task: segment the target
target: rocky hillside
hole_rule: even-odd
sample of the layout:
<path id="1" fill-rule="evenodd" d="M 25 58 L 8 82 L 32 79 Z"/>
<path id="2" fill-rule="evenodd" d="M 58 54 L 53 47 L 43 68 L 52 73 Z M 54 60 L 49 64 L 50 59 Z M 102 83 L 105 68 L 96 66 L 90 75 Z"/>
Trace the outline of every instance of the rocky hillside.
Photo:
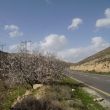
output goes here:
<path id="1" fill-rule="evenodd" d="M 109 73 L 110 71 L 110 47 L 107 48 L 99 52 L 94 55 L 91 56 L 85 59 L 70 67 L 73 71 L 74 70 L 89 71 L 100 72 L 105 72 Z"/>

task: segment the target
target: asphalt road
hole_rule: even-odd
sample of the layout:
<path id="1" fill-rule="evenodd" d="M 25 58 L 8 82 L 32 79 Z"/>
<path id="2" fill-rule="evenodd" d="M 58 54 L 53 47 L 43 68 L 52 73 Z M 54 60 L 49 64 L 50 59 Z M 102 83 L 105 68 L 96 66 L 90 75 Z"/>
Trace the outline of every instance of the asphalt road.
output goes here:
<path id="1" fill-rule="evenodd" d="M 85 73 L 79 72 L 68 70 L 66 70 L 65 73 L 67 76 L 74 78 L 84 83 L 84 84 L 88 84 L 86 85 L 93 87 L 94 89 L 95 87 L 97 91 L 98 89 L 98 92 L 101 92 L 104 96 L 105 94 L 106 98 L 110 100 L 110 76 L 106 75 L 95 74 L 91 73 Z"/>

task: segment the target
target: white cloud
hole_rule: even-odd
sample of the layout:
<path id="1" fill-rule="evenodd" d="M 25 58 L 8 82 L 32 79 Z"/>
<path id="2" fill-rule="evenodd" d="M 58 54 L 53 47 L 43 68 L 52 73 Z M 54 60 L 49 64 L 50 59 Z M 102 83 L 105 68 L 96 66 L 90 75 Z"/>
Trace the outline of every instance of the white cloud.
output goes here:
<path id="1" fill-rule="evenodd" d="M 61 58 L 66 61 L 75 62 L 77 62 L 80 54 L 82 53 L 83 49 L 81 48 L 68 48 L 70 49 L 66 49 L 59 52 L 58 53 L 59 58 Z"/>
<path id="2" fill-rule="evenodd" d="M 100 19 L 96 21 L 96 27 L 109 27 L 110 25 L 110 18 L 102 18 L 104 19 Z"/>
<path id="3" fill-rule="evenodd" d="M 4 27 L 4 31 L 5 29 L 7 31 L 9 36 L 13 38 L 15 37 L 22 36 L 23 36 L 23 32 L 21 32 L 19 27 L 15 25 L 5 25 Z"/>
<path id="4" fill-rule="evenodd" d="M 105 44 L 105 42 L 102 37 L 93 37 L 91 41 L 92 45 L 96 47 L 101 46 L 99 45 Z"/>
<path id="5" fill-rule="evenodd" d="M 78 27 L 82 24 L 83 20 L 80 18 L 74 18 L 72 21 L 71 25 L 68 26 L 68 29 L 74 30 L 80 28 Z"/>
<path id="6" fill-rule="evenodd" d="M 108 18 L 110 18 L 110 8 L 107 8 L 105 11 L 105 16 Z"/>
<path id="7" fill-rule="evenodd" d="M 105 11 L 105 18 L 101 18 L 96 21 L 96 27 L 100 28 L 101 27 L 110 27 L 110 8 L 107 8 Z"/>
<path id="8" fill-rule="evenodd" d="M 55 52 L 56 51 L 60 51 L 58 50 L 64 49 L 65 45 L 66 47 L 67 40 L 65 36 L 63 35 L 51 34 L 47 36 L 46 36 L 44 40 L 40 42 L 40 45 L 39 45 L 42 50 L 51 51 Z"/>
<path id="9" fill-rule="evenodd" d="M 15 37 L 19 36 L 23 36 L 23 33 L 16 30 L 17 31 L 13 31 L 8 33 L 10 37 L 14 38 Z"/>
<path id="10" fill-rule="evenodd" d="M 5 25 L 4 28 L 6 30 L 12 31 L 15 30 L 19 30 L 19 27 L 15 25 Z"/>

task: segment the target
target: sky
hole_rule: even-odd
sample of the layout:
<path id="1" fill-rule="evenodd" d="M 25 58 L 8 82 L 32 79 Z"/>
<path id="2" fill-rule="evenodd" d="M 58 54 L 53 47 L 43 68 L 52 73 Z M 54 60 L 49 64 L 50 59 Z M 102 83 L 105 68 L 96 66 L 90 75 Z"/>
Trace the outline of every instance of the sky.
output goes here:
<path id="1" fill-rule="evenodd" d="M 58 57 L 64 60 L 72 62 L 77 62 L 101 50 L 110 46 L 110 0 L 0 0 L 0 44 L 6 44 L 4 50 L 10 52 L 15 52 L 20 43 L 20 42 L 27 41 L 32 41 L 32 43 L 28 43 L 27 45 L 27 49 L 37 51 L 38 49 L 44 53 L 48 52 L 56 54 Z"/>

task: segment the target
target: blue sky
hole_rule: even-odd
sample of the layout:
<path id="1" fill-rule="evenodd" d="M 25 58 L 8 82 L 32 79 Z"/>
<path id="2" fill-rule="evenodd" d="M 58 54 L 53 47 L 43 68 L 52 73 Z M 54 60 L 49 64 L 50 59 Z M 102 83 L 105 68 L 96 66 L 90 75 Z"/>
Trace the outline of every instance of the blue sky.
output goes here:
<path id="1" fill-rule="evenodd" d="M 7 44 L 7 47 L 8 51 L 14 51 L 17 45 L 22 41 L 26 40 L 30 40 L 33 42 L 32 47 L 32 49 L 36 49 L 37 47 L 43 51 L 47 51 L 57 53 L 59 57 L 64 59 L 68 61 L 72 61 L 75 62 L 80 60 L 88 56 L 109 46 L 110 42 L 110 0 L 0 0 L 0 42 Z"/>

